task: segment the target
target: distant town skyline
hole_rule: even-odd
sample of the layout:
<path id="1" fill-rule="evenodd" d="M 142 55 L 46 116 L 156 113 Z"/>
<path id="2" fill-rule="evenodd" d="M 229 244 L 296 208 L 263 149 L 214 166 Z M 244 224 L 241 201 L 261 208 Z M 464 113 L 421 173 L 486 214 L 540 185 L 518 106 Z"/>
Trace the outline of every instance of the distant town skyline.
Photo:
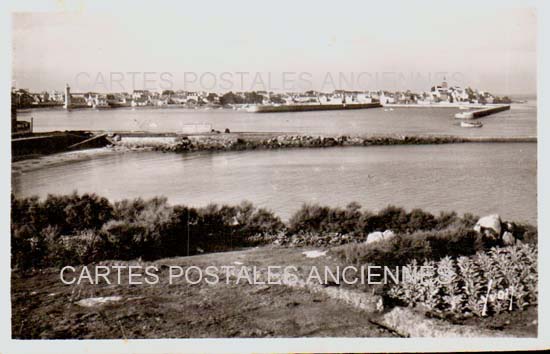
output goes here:
<path id="1" fill-rule="evenodd" d="M 346 89 L 351 90 L 372 90 L 376 89 L 426 91 L 446 77 L 450 85 L 469 86 L 500 94 L 536 94 L 536 36 L 537 22 L 535 9 L 521 8 L 502 8 L 482 4 L 473 9 L 469 6 L 430 5 L 430 12 L 418 4 L 384 5 L 375 12 L 370 10 L 372 3 L 346 2 L 333 6 L 326 6 L 285 2 L 265 4 L 251 17 L 250 11 L 242 12 L 236 4 L 181 5 L 160 2 L 158 6 L 140 4 L 128 10 L 132 14 L 91 12 L 73 13 L 17 13 L 12 16 L 13 82 L 17 88 L 26 88 L 32 91 L 61 90 L 68 84 L 84 91 L 110 92 L 131 91 L 135 89 L 168 89 L 201 90 L 214 92 L 260 90 L 285 91 Z M 293 84 L 302 79 L 303 87 L 283 87 L 284 73 L 289 73 Z M 330 73 L 334 82 L 327 85 L 326 77 Z M 246 83 L 238 73 L 248 73 Z M 337 80 L 339 74 L 348 79 Z M 117 86 L 113 87 L 113 72 Z"/>

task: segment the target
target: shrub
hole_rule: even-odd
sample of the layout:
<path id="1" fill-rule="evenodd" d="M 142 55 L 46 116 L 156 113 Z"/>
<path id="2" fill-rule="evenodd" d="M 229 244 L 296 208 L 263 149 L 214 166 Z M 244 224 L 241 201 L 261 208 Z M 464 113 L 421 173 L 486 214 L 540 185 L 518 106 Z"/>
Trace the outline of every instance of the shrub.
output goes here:
<path id="1" fill-rule="evenodd" d="M 114 258 L 124 260 L 135 258 L 141 256 L 144 246 L 142 242 L 145 238 L 144 235 L 146 232 L 145 226 L 135 223 L 129 223 L 125 221 L 117 220 L 111 220 L 102 227 L 101 232 L 111 247 L 109 253 Z"/>
<path id="2" fill-rule="evenodd" d="M 70 200 L 63 209 L 67 226 L 69 232 L 79 231 L 89 229 L 98 229 L 106 222 L 112 218 L 113 214 L 113 208 L 107 199 L 93 194 L 85 194 L 81 196 L 74 194 L 70 197 Z"/>
<path id="3" fill-rule="evenodd" d="M 41 247 L 36 245 L 35 241 L 33 241 L 34 233 L 31 227 L 27 225 L 23 225 L 19 227 L 12 227 L 11 252 L 12 254 L 12 267 L 25 269 L 42 266 L 41 265 L 45 250 L 41 250 Z"/>
<path id="4" fill-rule="evenodd" d="M 246 234 L 248 236 L 256 234 L 277 234 L 281 232 L 285 229 L 285 225 L 278 216 L 274 215 L 274 213 L 264 208 L 260 208 L 250 217 L 244 225 L 244 230 L 243 230 Z"/>
<path id="5" fill-rule="evenodd" d="M 430 230 L 435 228 L 437 221 L 434 215 L 417 208 L 412 210 L 409 214 L 407 227 L 408 231 L 423 230 Z"/>
<path id="6" fill-rule="evenodd" d="M 67 234 L 82 230 L 94 228 L 100 228 L 104 223 L 112 218 L 113 208 L 107 199 L 93 194 L 88 194 L 78 195 L 74 193 L 66 196 L 48 195 L 43 202 L 39 201 L 36 197 L 20 199 L 12 198 L 12 222 L 17 225 L 24 224 L 28 225 L 31 229 L 38 233 L 49 225 L 56 226 L 62 234 Z"/>
<path id="7" fill-rule="evenodd" d="M 93 230 L 83 230 L 72 236 L 60 236 L 60 242 L 55 243 L 53 250 L 50 253 L 51 258 L 49 263 L 56 266 L 62 266 L 68 264 L 86 264 L 103 260 L 115 254 L 110 243 L 108 243 L 104 237 Z"/>
<path id="8" fill-rule="evenodd" d="M 291 233 L 308 232 L 321 232 L 323 224 L 328 219 L 329 211 L 327 207 L 323 207 L 316 205 L 304 204 L 298 211 L 293 214 L 289 221 L 289 230 Z"/>
<path id="9" fill-rule="evenodd" d="M 440 230 L 442 230 L 448 228 L 457 223 L 460 221 L 458 216 L 457 216 L 456 212 L 441 212 L 437 218 L 436 219 L 435 229 Z"/>
<path id="10" fill-rule="evenodd" d="M 375 230 L 389 229 L 395 232 L 401 232 L 406 231 L 409 219 L 407 212 L 402 208 L 390 205 L 383 209 L 378 212 L 375 224 L 376 225 Z"/>
<path id="11" fill-rule="evenodd" d="M 513 224 L 513 229 L 509 230 L 514 234 L 514 236 L 525 243 L 537 246 L 538 242 L 538 235 L 537 228 L 531 225 L 523 224 Z"/>
<path id="12" fill-rule="evenodd" d="M 115 202 L 113 209 L 113 218 L 117 220 L 124 220 L 128 222 L 134 222 L 138 220 L 140 214 L 145 208 L 146 202 L 141 198 L 137 198 L 132 200 L 125 199 L 125 200 Z"/>
<path id="13" fill-rule="evenodd" d="M 461 227 L 459 228 L 440 231 L 421 231 L 410 234 L 400 234 L 390 239 L 368 244 L 364 243 L 347 245 L 331 250 L 335 255 L 349 263 L 358 264 L 370 264 L 394 266 L 404 265 L 414 259 L 421 260 L 437 260 L 446 256 L 472 255 L 478 251 L 486 249 L 496 244 L 496 242 L 485 238 L 472 230 Z"/>

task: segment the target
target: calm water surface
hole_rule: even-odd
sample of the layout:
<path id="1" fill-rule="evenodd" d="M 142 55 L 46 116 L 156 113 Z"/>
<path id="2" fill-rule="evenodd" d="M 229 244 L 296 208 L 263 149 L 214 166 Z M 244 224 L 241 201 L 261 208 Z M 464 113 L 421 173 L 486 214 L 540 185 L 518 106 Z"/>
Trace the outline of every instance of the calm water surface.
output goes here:
<path id="1" fill-rule="evenodd" d="M 343 206 L 352 201 L 357 201 L 366 208 L 377 210 L 391 203 L 408 208 L 419 207 L 434 212 L 442 210 L 482 214 L 497 213 L 506 218 L 536 223 L 537 203 L 536 166 L 537 162 L 536 143 L 482 143 L 471 144 L 404 146 L 342 147 L 337 148 L 180 154 L 151 152 L 129 153 L 95 157 L 89 160 L 47 167 L 23 173 L 13 173 L 13 189 L 16 196 L 45 195 L 49 193 L 94 192 L 114 200 L 163 195 L 171 202 L 203 207 L 210 202 L 234 204 L 246 199 L 260 206 L 269 208 L 285 219 L 306 201 L 334 206 Z M 495 117 L 486 120 L 507 119 Z"/>
<path id="2" fill-rule="evenodd" d="M 33 116 L 35 131 L 69 130 L 86 130 L 129 131 L 133 130 L 160 131 L 177 131 L 187 124 L 207 123 L 212 125 L 213 129 L 222 130 L 228 128 L 232 131 L 263 132 L 292 132 L 312 134 L 346 134 L 357 135 L 380 134 L 420 134 L 478 136 L 536 136 L 536 101 L 529 101 L 525 104 L 513 104 L 511 110 L 502 112 L 480 119 L 484 125 L 481 129 L 462 129 L 453 115 L 460 110 L 453 108 L 396 108 L 392 111 L 385 111 L 381 108 L 357 110 L 258 114 L 222 109 L 207 110 L 201 109 L 197 110 L 173 108 L 150 108 L 98 110 L 86 109 L 68 111 L 61 109 L 29 110 L 18 113 L 21 119 L 29 119 Z"/>

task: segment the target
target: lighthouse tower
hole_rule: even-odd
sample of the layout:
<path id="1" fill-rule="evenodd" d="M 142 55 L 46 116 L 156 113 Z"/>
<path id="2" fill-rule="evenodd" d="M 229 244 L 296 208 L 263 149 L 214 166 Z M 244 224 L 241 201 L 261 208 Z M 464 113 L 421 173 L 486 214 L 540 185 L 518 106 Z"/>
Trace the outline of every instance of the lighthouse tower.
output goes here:
<path id="1" fill-rule="evenodd" d="M 66 84 L 65 93 L 65 98 L 64 107 L 65 109 L 69 109 L 71 105 L 71 99 L 70 88 L 68 84 Z"/>
<path id="2" fill-rule="evenodd" d="M 441 85 L 442 89 L 446 90 L 448 89 L 448 85 L 446 79 L 446 78 L 444 75 L 443 81 Z"/>

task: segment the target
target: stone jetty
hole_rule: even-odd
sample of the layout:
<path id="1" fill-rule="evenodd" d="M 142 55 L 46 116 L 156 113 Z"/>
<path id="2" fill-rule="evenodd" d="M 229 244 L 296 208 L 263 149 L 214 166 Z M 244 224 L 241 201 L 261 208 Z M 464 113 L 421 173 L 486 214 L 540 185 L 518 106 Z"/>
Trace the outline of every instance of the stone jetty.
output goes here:
<path id="1" fill-rule="evenodd" d="M 480 109 L 474 110 L 473 111 L 463 112 L 455 114 L 455 118 L 460 119 L 474 119 L 479 118 L 510 109 L 510 105 L 497 105 L 495 106 L 485 107 Z"/>
<path id="2" fill-rule="evenodd" d="M 377 102 L 373 103 L 366 103 L 334 104 L 302 104 L 280 105 L 254 105 L 247 109 L 248 112 L 255 113 L 270 113 L 293 112 L 318 111 L 335 110 L 349 110 L 360 109 L 379 108 L 383 106 L 380 103 Z"/>
<path id="3" fill-rule="evenodd" d="M 233 133 L 227 134 L 222 133 L 218 134 L 196 135 L 176 135 L 168 136 L 164 135 L 156 137 L 144 136 L 140 137 L 132 136 L 116 135 L 111 138 L 113 145 L 133 149 L 147 148 L 151 150 L 169 152 L 218 151 L 230 151 L 293 148 L 317 148 L 341 146 L 364 146 L 399 145 L 444 144 L 474 142 L 536 142 L 536 138 L 522 138 L 488 137 L 484 138 L 476 137 L 440 136 L 410 136 L 402 135 L 362 137 L 346 135 L 333 136 L 313 135 L 276 134 L 260 133 Z"/>

